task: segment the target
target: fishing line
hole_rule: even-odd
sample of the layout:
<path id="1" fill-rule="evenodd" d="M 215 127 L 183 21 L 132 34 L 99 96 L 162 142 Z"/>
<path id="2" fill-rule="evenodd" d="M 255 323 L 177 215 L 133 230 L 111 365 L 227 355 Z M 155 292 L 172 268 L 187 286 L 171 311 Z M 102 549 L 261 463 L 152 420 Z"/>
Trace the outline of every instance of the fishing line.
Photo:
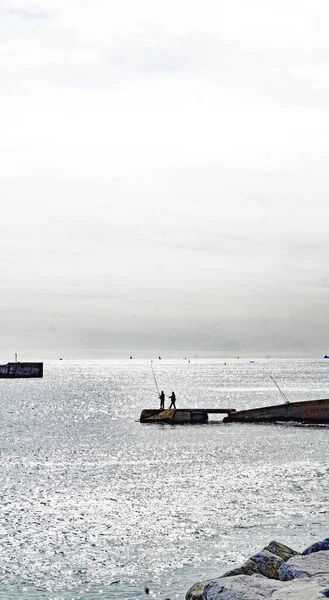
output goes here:
<path id="1" fill-rule="evenodd" d="M 277 388 L 279 390 L 280 394 L 285 401 L 285 403 L 289 404 L 289 401 L 287 397 L 283 391 L 281 390 L 279 386 L 274 379 L 273 376 L 269 375 L 270 378 L 273 382 Z"/>
<path id="2" fill-rule="evenodd" d="M 151 368 L 152 372 L 156 387 L 158 395 L 159 397 L 160 395 L 160 394 L 157 382 L 154 371 L 151 363 Z"/>

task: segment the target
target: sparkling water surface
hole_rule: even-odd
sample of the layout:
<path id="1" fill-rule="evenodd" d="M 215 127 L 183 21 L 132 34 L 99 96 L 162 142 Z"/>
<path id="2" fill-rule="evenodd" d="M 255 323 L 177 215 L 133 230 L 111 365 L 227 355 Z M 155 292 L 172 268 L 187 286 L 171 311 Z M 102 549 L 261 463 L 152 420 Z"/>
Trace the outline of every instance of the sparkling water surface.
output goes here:
<path id="1" fill-rule="evenodd" d="M 0 510 L 0 599 L 31 599 L 65 600 L 167 598 L 183 600 L 187 589 L 197 581 L 217 576 L 240 563 L 274 539 L 300 550 L 313 541 L 329 535 L 328 491 L 329 487 L 328 428 L 284 425 L 225 424 L 213 421 L 204 425 L 139 424 L 141 409 L 159 406 L 150 360 L 120 360 L 56 361 L 45 363 L 44 378 L 39 380 L 0 380 L 0 459 L 1 463 Z M 175 389 L 178 407 L 232 407 L 238 409 L 281 403 L 281 396 L 268 375 L 273 376 L 291 401 L 329 397 L 329 360 L 232 360 L 191 358 L 191 363 L 183 359 L 152 361 L 158 386 L 168 395 Z"/>

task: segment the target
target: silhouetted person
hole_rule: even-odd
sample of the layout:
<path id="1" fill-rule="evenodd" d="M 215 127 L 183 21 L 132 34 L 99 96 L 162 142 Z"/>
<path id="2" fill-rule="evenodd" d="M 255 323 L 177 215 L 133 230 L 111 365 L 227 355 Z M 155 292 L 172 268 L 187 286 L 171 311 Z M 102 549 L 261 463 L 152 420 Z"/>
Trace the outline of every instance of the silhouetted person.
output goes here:
<path id="1" fill-rule="evenodd" d="M 169 397 L 171 401 L 171 403 L 169 407 L 169 409 L 173 408 L 176 409 L 176 398 L 175 393 L 173 390 L 172 393 L 170 397 Z"/>
<path id="2" fill-rule="evenodd" d="M 159 395 L 160 401 L 160 410 L 164 410 L 165 395 L 163 389 Z"/>

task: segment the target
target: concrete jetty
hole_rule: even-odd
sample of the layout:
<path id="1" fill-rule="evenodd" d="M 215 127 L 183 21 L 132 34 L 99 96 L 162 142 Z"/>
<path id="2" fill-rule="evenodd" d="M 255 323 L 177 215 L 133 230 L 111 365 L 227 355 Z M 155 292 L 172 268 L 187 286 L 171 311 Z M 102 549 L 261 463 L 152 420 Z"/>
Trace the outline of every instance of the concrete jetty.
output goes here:
<path id="1" fill-rule="evenodd" d="M 266 422 L 285 422 L 289 421 L 300 422 L 310 424 L 329 424 L 329 399 L 322 399 L 318 400 L 293 402 L 287 402 L 283 404 L 252 409 L 231 412 L 224 418 L 224 422 L 241 422 L 245 423 Z"/>
<path id="2" fill-rule="evenodd" d="M 177 424 L 178 423 L 204 423 L 208 422 L 208 414 L 225 414 L 223 421 L 225 423 L 231 423 L 235 422 L 246 423 L 296 422 L 308 424 L 329 424 L 329 399 L 321 399 L 319 400 L 288 402 L 282 404 L 238 411 L 233 408 L 187 408 L 160 410 L 161 409 L 144 409 L 140 416 L 140 422 L 147 423 L 157 422 Z"/>
<path id="3" fill-rule="evenodd" d="M 140 416 L 140 422 L 148 423 L 157 422 L 177 424 L 180 423 L 206 423 L 208 420 L 208 414 L 225 414 L 229 415 L 236 410 L 232 408 L 184 408 L 180 409 L 169 409 L 165 410 L 155 409 L 144 409 Z"/>

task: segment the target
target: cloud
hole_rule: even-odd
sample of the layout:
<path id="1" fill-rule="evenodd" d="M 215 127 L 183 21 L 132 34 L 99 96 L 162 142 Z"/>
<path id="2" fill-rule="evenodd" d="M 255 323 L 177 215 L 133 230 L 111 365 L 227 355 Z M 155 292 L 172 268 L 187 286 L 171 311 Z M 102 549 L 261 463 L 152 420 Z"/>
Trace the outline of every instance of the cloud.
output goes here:
<path id="1" fill-rule="evenodd" d="M 233 350 L 237 346 L 249 350 L 315 351 L 324 344 L 326 325 L 326 267 L 329 212 L 327 199 L 329 158 L 327 140 L 329 131 L 327 59 L 329 42 L 326 27 L 329 10 L 325 1 L 283 2 L 195 2 L 108 1 L 64 0 L 4 0 L 0 10 L 4 34 L 0 45 L 1 95 L 1 218 L 0 229 L 1 303 L 4 326 L 1 344 L 20 342 L 22 337 L 34 338 L 36 347 L 55 337 L 63 347 L 88 348 L 156 346 Z"/>

